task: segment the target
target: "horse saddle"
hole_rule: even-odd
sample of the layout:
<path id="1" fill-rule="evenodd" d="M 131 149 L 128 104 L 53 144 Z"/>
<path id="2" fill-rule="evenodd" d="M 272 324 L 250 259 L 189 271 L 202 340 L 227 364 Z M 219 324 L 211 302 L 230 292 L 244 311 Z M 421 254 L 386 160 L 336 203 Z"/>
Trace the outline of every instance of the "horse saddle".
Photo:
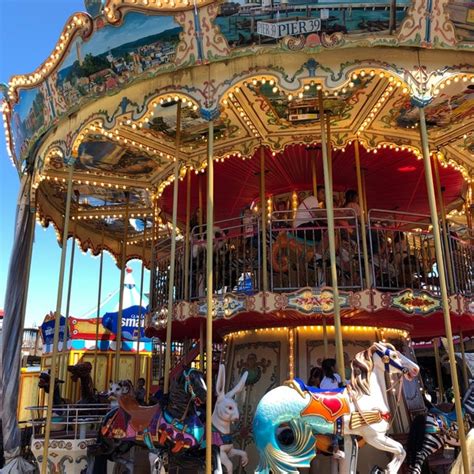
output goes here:
<path id="1" fill-rule="evenodd" d="M 143 433 L 150 426 L 152 421 L 160 411 L 160 404 L 148 407 L 139 405 L 135 398 L 128 396 L 123 396 L 119 398 L 119 405 L 130 417 L 130 424 L 137 433 Z"/>
<path id="2" fill-rule="evenodd" d="M 436 407 L 432 407 L 434 408 L 430 409 L 430 413 L 436 416 L 441 421 L 445 428 L 450 429 L 453 425 L 453 424 L 457 423 L 457 419 L 455 411 L 449 412 L 444 412 Z"/>

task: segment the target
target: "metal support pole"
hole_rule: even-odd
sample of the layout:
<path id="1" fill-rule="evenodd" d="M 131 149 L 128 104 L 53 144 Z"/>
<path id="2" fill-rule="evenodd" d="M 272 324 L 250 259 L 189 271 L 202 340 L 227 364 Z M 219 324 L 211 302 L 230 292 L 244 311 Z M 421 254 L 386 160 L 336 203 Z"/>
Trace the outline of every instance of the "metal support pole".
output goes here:
<path id="1" fill-rule="evenodd" d="M 163 391 L 166 395 L 169 391 L 169 378 L 171 366 L 171 341 L 172 331 L 173 309 L 173 303 L 175 276 L 176 248 L 177 220 L 178 195 L 179 185 L 179 156 L 181 132 L 181 104 L 180 100 L 177 104 L 176 139 L 176 151 L 174 171 L 173 199 L 172 216 L 171 248 L 170 255 L 170 267 L 168 289 L 168 309 L 166 335 L 165 362 L 164 385 Z"/>
<path id="2" fill-rule="evenodd" d="M 371 287 L 371 277 L 369 259 L 367 241 L 366 225 L 366 221 L 367 215 L 363 205 L 359 207 L 361 210 L 360 216 L 361 232 L 361 237 L 363 250 L 364 262 L 364 270 L 366 278 L 366 287 L 367 289 Z M 362 182 L 362 178 L 360 162 L 360 155 L 359 142 L 357 139 L 355 142 L 355 158 L 359 203 L 362 203 L 363 198 L 364 194 Z"/>
<path id="3" fill-rule="evenodd" d="M 52 416 L 53 398 L 53 393 L 56 380 L 56 374 L 58 362 L 58 346 L 62 301 L 65 269 L 70 212 L 73 183 L 72 179 L 73 175 L 74 163 L 70 163 L 67 181 L 67 190 L 65 211 L 60 264 L 57 296 L 52 354 L 51 359 L 50 388 L 52 387 L 48 399 L 45 427 L 43 454 L 43 458 L 41 466 L 41 474 L 46 474 L 48 465 L 48 457 L 50 434 Z"/>
<path id="4" fill-rule="evenodd" d="M 440 211 L 442 226 L 442 230 L 445 254 L 446 258 L 446 263 L 449 285 L 449 290 L 454 293 L 455 289 L 452 265 L 451 253 L 449 243 L 449 230 L 446 216 L 446 212 L 442 190 L 439 171 L 438 161 L 436 156 L 433 156 L 433 168 L 438 199 L 438 203 Z"/>
<path id="5" fill-rule="evenodd" d="M 312 182 L 313 196 L 317 198 L 317 169 L 316 164 L 317 166 L 316 159 L 316 153 L 314 149 L 310 149 L 311 168 L 312 172 Z"/>
<path id="6" fill-rule="evenodd" d="M 451 370 L 451 374 L 455 403 L 455 408 L 458 425 L 458 432 L 464 470 L 466 474 L 470 472 L 466 440 L 458 378 L 452 332 L 446 275 L 441 243 L 440 231 L 437 216 L 436 202 L 431 165 L 428 138 L 424 108 L 419 107 L 420 119 L 420 133 L 422 145 L 429 204 L 433 229 L 433 235 L 435 247 L 435 252 L 438 268 L 441 297 L 443 311 L 448 353 Z"/>
<path id="7" fill-rule="evenodd" d="M 207 168 L 208 174 L 207 213 L 207 229 L 206 233 L 207 239 L 206 267 L 207 279 L 207 306 L 206 329 L 206 382 L 208 395 L 206 401 L 206 474 L 212 474 L 212 444 L 210 441 L 212 438 L 212 395 L 213 391 L 212 382 L 212 368 L 213 356 L 212 352 L 213 330 L 212 326 L 213 320 L 213 235 L 214 209 L 214 176 L 213 155 L 214 133 L 214 123 L 212 119 L 209 122 L 208 145 L 208 164 Z"/>
<path id="8" fill-rule="evenodd" d="M 68 286 L 66 303 L 65 322 L 65 326 L 62 343 L 62 362 L 60 370 L 61 378 L 66 381 L 63 388 L 63 393 L 66 397 L 68 383 L 66 382 L 67 375 L 68 356 L 67 345 L 68 321 L 69 316 L 72 286 L 75 256 L 75 250 L 76 244 L 75 240 L 76 236 L 76 223 L 74 226 L 70 259 L 70 263 L 68 279 Z"/>
<path id="9" fill-rule="evenodd" d="M 142 317 L 143 288 L 144 282 L 145 258 L 146 241 L 147 233 L 147 220 L 146 217 L 144 221 L 145 225 L 143 237 L 142 254 L 141 274 L 140 279 L 140 291 L 139 306 L 138 323 L 137 348 L 135 364 L 135 372 L 134 382 L 136 385 L 140 376 L 140 345 L 141 339 Z"/>
<path id="10" fill-rule="evenodd" d="M 104 255 L 103 251 L 104 243 L 104 229 L 102 228 L 101 248 L 99 270 L 98 292 L 97 301 L 97 308 L 95 330 L 95 347 L 94 352 L 93 379 L 94 387 L 96 387 L 97 381 L 97 365 L 98 351 L 98 347 L 100 316 L 101 300 L 102 294 L 102 286 L 103 264 L 103 259 Z"/>
<path id="11" fill-rule="evenodd" d="M 190 230 L 191 198 L 191 170 L 188 168 L 187 175 L 186 204 L 186 223 L 185 246 L 184 275 L 184 300 L 187 301 L 189 300 L 189 282 L 190 246 Z"/>
<path id="12" fill-rule="evenodd" d="M 114 380 L 117 381 L 120 379 L 120 357 L 122 345 L 122 323 L 123 307 L 124 285 L 126 266 L 126 255 L 128 231 L 129 209 L 130 196 L 127 191 L 126 200 L 126 206 L 124 218 L 124 231 L 122 245 L 121 267 L 119 295 L 119 304 L 117 324 L 116 344 L 114 366 Z"/>
<path id="13" fill-rule="evenodd" d="M 463 331 L 461 330 L 459 335 L 460 339 L 460 345 L 462 360 L 462 370 L 464 385 L 466 388 L 469 387 L 469 379 L 467 369 L 467 365 L 465 355 L 465 348 L 464 344 Z"/>
<path id="14" fill-rule="evenodd" d="M 439 350 L 439 342 L 440 342 L 439 338 L 434 338 L 433 341 L 434 352 L 435 358 L 435 363 L 437 379 L 440 396 L 441 402 L 444 398 L 444 385 L 442 375 L 440 359 Z"/>
<path id="15" fill-rule="evenodd" d="M 201 321 L 200 324 L 199 348 L 200 352 L 200 370 L 204 372 L 204 321 Z"/>
<path id="16" fill-rule="evenodd" d="M 363 207 L 363 211 L 367 217 L 368 215 L 368 209 L 367 200 L 366 189 L 365 170 L 363 169 L 361 169 L 362 185 L 362 189 L 363 193 L 362 197 L 363 201 L 362 200 Z"/>
<path id="17" fill-rule="evenodd" d="M 337 277 L 336 256 L 335 229 L 332 189 L 330 177 L 329 163 L 327 149 L 325 124 L 324 121 L 324 109 L 322 92 L 319 90 L 319 105 L 321 132 L 321 142 L 326 200 L 327 219 L 328 227 L 329 246 L 331 269 L 331 277 L 333 290 L 334 308 L 334 321 L 335 337 L 336 359 L 338 371 L 342 378 L 345 373 L 344 363 L 342 333 L 340 314 L 340 307 L 338 285 Z"/>
<path id="18" fill-rule="evenodd" d="M 263 292 L 268 292 L 268 281 L 267 258 L 266 233 L 266 221 L 267 219 L 265 191 L 265 150 L 262 145 L 260 148 L 260 188 L 261 222 L 261 234 L 262 256 L 261 269 L 262 267 L 262 288 Z"/>
<path id="19" fill-rule="evenodd" d="M 333 192 L 333 172 L 332 153 L 331 136 L 330 115 L 326 115 L 326 123 L 327 133 L 326 137 L 327 139 L 327 152 L 329 168 L 330 184 L 331 189 Z"/>

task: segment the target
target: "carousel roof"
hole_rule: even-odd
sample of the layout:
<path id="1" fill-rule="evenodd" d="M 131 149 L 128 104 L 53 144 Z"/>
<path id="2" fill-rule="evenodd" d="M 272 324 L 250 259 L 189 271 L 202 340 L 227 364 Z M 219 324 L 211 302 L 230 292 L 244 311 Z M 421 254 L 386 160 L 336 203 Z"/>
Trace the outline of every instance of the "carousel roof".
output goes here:
<path id="1" fill-rule="evenodd" d="M 434 15 L 424 0 L 399 1 L 391 16 L 389 0 L 359 2 L 352 0 L 337 8 L 330 2 L 251 5 L 204 0 L 105 0 L 86 0 L 87 13 L 77 13 L 69 19 L 51 55 L 34 72 L 10 79 L 3 104 L 7 143 L 13 164 L 22 173 L 31 175 L 31 199 L 35 201 L 39 221 L 46 225 L 52 222 L 58 232 L 62 229 L 68 164 L 74 158 L 74 195 L 71 231 L 84 249 L 96 254 L 104 247 L 120 261 L 127 201 L 129 209 L 127 258 L 150 258 L 151 223 L 156 221 L 162 234 L 168 234 L 169 191 L 175 159 L 180 161 L 180 176 L 206 170 L 208 119 L 214 118 L 214 154 L 217 161 L 226 161 L 217 168 L 216 190 L 221 204 L 220 216 L 225 217 L 224 207 L 237 212 L 256 198 L 256 159 L 249 159 L 263 146 L 267 155 L 268 193 L 276 194 L 308 188 L 308 147 L 320 142 L 319 91 L 330 123 L 335 190 L 354 187 L 352 142 L 357 138 L 362 145 L 362 160 L 368 184 L 367 196 L 370 205 L 424 212 L 424 186 L 420 162 L 419 117 L 418 105 L 425 105 L 431 151 L 440 162 L 446 205 L 454 208 L 466 191 L 462 184 L 474 178 L 474 78 L 471 53 L 474 36 L 462 16 L 463 2 L 442 0 Z M 180 110 L 181 134 L 177 138 L 178 106 Z M 322 9 L 330 11 L 327 20 L 322 20 Z M 193 205 L 196 205 L 196 186 L 192 186 Z M 317 174 L 322 176 L 319 159 Z"/>

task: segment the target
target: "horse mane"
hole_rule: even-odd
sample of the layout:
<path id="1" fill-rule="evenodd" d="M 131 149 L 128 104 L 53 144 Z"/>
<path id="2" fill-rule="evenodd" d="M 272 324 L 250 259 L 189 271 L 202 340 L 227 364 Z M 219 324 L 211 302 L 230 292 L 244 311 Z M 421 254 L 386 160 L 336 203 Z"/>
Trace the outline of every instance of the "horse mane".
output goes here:
<path id="1" fill-rule="evenodd" d="M 352 371 L 351 380 L 351 386 L 358 398 L 364 395 L 370 395 L 370 386 L 369 382 L 370 376 L 373 370 L 373 362 L 372 355 L 378 350 L 374 343 L 372 346 L 365 350 L 358 353 L 352 361 L 351 364 Z M 396 348 L 392 344 L 384 342 L 384 346 L 392 351 L 396 351 Z"/>

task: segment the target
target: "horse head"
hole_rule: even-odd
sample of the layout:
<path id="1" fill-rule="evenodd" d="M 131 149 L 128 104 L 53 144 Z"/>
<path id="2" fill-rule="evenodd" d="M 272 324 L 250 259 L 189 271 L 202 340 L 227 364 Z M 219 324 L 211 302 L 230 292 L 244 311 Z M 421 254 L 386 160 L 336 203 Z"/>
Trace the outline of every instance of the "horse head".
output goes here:
<path id="1" fill-rule="evenodd" d="M 71 378 L 73 382 L 77 382 L 80 379 L 84 379 L 91 376 L 90 375 L 92 370 L 92 364 L 89 362 L 81 362 L 83 363 L 78 363 L 75 365 L 69 365 L 67 369 L 71 374 Z"/>
<path id="2" fill-rule="evenodd" d="M 231 423 L 239 419 L 239 411 L 237 403 L 234 399 L 234 396 L 241 392 L 245 385 L 248 375 L 247 370 L 243 373 L 239 381 L 231 391 L 225 393 L 225 367 L 221 364 L 219 368 L 218 376 L 216 385 L 217 399 L 213 414 L 213 418 L 216 422 L 220 421 L 220 424 L 229 427 Z"/>
<path id="3" fill-rule="evenodd" d="M 39 376 L 38 384 L 38 388 L 42 389 L 46 392 L 45 393 L 49 394 L 50 390 L 50 385 L 51 377 L 49 372 L 42 372 Z M 64 381 L 57 378 L 55 380 L 55 389 L 57 389 L 59 385 L 60 384 L 64 383 Z"/>
<path id="4" fill-rule="evenodd" d="M 375 342 L 371 348 L 374 348 L 373 353 L 374 366 L 381 369 L 390 374 L 402 373 L 407 380 L 412 380 L 418 376 L 420 369 L 418 365 L 396 350 L 394 346 L 388 343 L 379 342 Z"/>
<path id="5" fill-rule="evenodd" d="M 120 397 L 125 396 L 129 396 L 134 397 L 134 390 L 132 382 L 129 380 L 121 380 L 117 382 L 109 381 L 109 389 L 107 395 L 109 401 L 117 401 Z"/>

